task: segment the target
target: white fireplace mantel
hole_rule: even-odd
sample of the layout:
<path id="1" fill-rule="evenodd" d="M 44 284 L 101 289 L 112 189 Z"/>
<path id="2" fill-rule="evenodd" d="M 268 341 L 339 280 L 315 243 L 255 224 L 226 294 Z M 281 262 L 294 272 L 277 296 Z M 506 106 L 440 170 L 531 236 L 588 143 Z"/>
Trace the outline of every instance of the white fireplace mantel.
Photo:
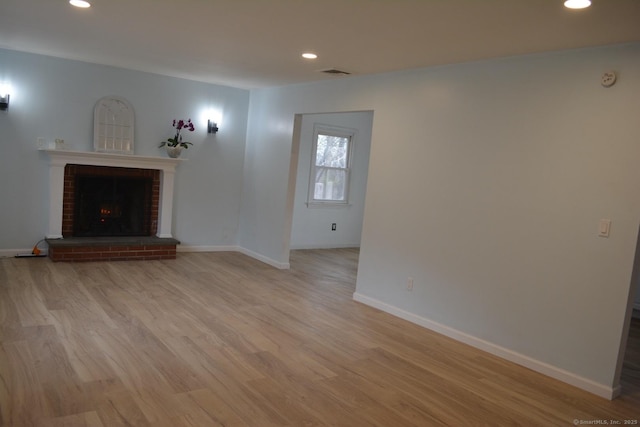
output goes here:
<path id="1" fill-rule="evenodd" d="M 67 164 L 134 168 L 160 170 L 160 194 L 157 236 L 163 238 L 172 238 L 171 229 L 175 170 L 177 166 L 184 159 L 165 158 L 97 152 L 85 152 L 61 150 L 44 149 L 50 160 L 50 174 L 49 178 L 50 190 L 49 217 L 49 227 L 46 238 L 62 238 L 63 201 L 64 187 L 64 169 Z"/>

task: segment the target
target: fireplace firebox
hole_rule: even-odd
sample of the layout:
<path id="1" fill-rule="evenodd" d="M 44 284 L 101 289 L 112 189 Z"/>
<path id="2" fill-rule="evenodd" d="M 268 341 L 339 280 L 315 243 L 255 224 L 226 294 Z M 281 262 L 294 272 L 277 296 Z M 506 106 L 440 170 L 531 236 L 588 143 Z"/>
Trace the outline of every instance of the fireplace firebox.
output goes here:
<path id="1" fill-rule="evenodd" d="M 63 209 L 63 237 L 140 236 L 154 236 L 157 230 L 160 180 L 159 171 L 146 169 L 82 165 L 70 165 L 65 166 L 65 179 Z"/>
<path id="2" fill-rule="evenodd" d="M 153 181 L 151 177 L 111 176 L 97 176 L 80 174 L 76 176 L 75 191 L 75 207 L 73 229 L 73 235 L 77 237 L 110 236 L 148 236 L 150 232 L 150 221 L 152 201 L 152 187 Z"/>

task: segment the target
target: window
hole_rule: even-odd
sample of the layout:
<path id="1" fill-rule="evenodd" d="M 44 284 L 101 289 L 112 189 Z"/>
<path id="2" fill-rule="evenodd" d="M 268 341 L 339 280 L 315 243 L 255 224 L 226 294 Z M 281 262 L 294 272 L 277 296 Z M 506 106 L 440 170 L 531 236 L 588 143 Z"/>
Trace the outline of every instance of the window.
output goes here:
<path id="1" fill-rule="evenodd" d="M 100 99 L 94 107 L 94 149 L 98 152 L 109 152 L 127 154 L 134 154 L 134 121 L 135 121 L 133 109 L 129 102 L 124 98 L 108 96 Z"/>
<path id="2" fill-rule="evenodd" d="M 328 205 L 348 205 L 348 199 L 351 159 L 352 147 L 355 130 L 317 125 L 314 128 L 314 141 L 312 151 L 311 173 L 308 200 L 309 204 Z"/>

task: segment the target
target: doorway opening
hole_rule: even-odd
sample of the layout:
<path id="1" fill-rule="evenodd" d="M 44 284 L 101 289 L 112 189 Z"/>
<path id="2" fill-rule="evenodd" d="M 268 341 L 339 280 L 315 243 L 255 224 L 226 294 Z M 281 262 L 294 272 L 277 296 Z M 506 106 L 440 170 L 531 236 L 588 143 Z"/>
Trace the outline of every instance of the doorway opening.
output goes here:
<path id="1" fill-rule="evenodd" d="M 295 116 L 290 168 L 288 211 L 291 217 L 290 224 L 289 249 L 309 249 L 360 248 L 368 174 L 373 120 L 373 111 L 357 111 L 353 112 L 319 113 L 315 114 L 299 114 Z M 339 165 L 341 170 L 335 174 L 336 179 L 348 175 L 348 188 L 344 189 L 348 197 L 347 203 L 313 203 L 314 195 L 309 193 L 317 188 L 314 181 L 314 170 L 337 169 L 333 164 L 324 164 L 318 152 L 330 151 L 332 147 L 328 144 L 317 143 L 318 136 L 324 134 L 317 129 L 324 129 L 326 134 L 349 135 L 350 139 L 348 162 Z M 319 160 L 322 164 L 316 165 Z M 336 154 L 332 157 L 335 161 Z"/>
<path id="2" fill-rule="evenodd" d="M 614 387 L 618 387 L 622 394 L 627 394 L 629 390 L 640 390 L 640 232 L 638 238 L 632 274 L 631 283 L 629 289 L 627 309 L 620 347 L 618 355 L 618 361 L 616 370 Z"/>

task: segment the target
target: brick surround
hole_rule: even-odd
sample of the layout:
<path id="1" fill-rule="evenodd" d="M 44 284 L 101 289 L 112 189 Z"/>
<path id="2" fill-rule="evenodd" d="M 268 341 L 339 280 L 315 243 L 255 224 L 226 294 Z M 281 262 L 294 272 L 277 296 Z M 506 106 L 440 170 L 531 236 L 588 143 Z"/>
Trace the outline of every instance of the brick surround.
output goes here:
<path id="1" fill-rule="evenodd" d="M 48 254 L 49 258 L 54 261 L 119 261 L 176 259 L 176 246 L 179 242 L 172 238 L 161 238 L 155 237 L 157 231 L 160 200 L 160 170 L 152 169 L 118 167 L 75 164 L 67 164 L 64 168 L 64 177 L 62 201 L 63 206 L 62 221 L 62 233 L 63 239 L 46 239 L 49 245 Z M 151 207 L 148 226 L 149 236 L 143 236 L 124 238 L 112 237 L 73 237 L 73 225 L 75 209 L 75 199 L 74 194 L 77 175 L 98 176 L 110 176 L 152 179 Z"/>

